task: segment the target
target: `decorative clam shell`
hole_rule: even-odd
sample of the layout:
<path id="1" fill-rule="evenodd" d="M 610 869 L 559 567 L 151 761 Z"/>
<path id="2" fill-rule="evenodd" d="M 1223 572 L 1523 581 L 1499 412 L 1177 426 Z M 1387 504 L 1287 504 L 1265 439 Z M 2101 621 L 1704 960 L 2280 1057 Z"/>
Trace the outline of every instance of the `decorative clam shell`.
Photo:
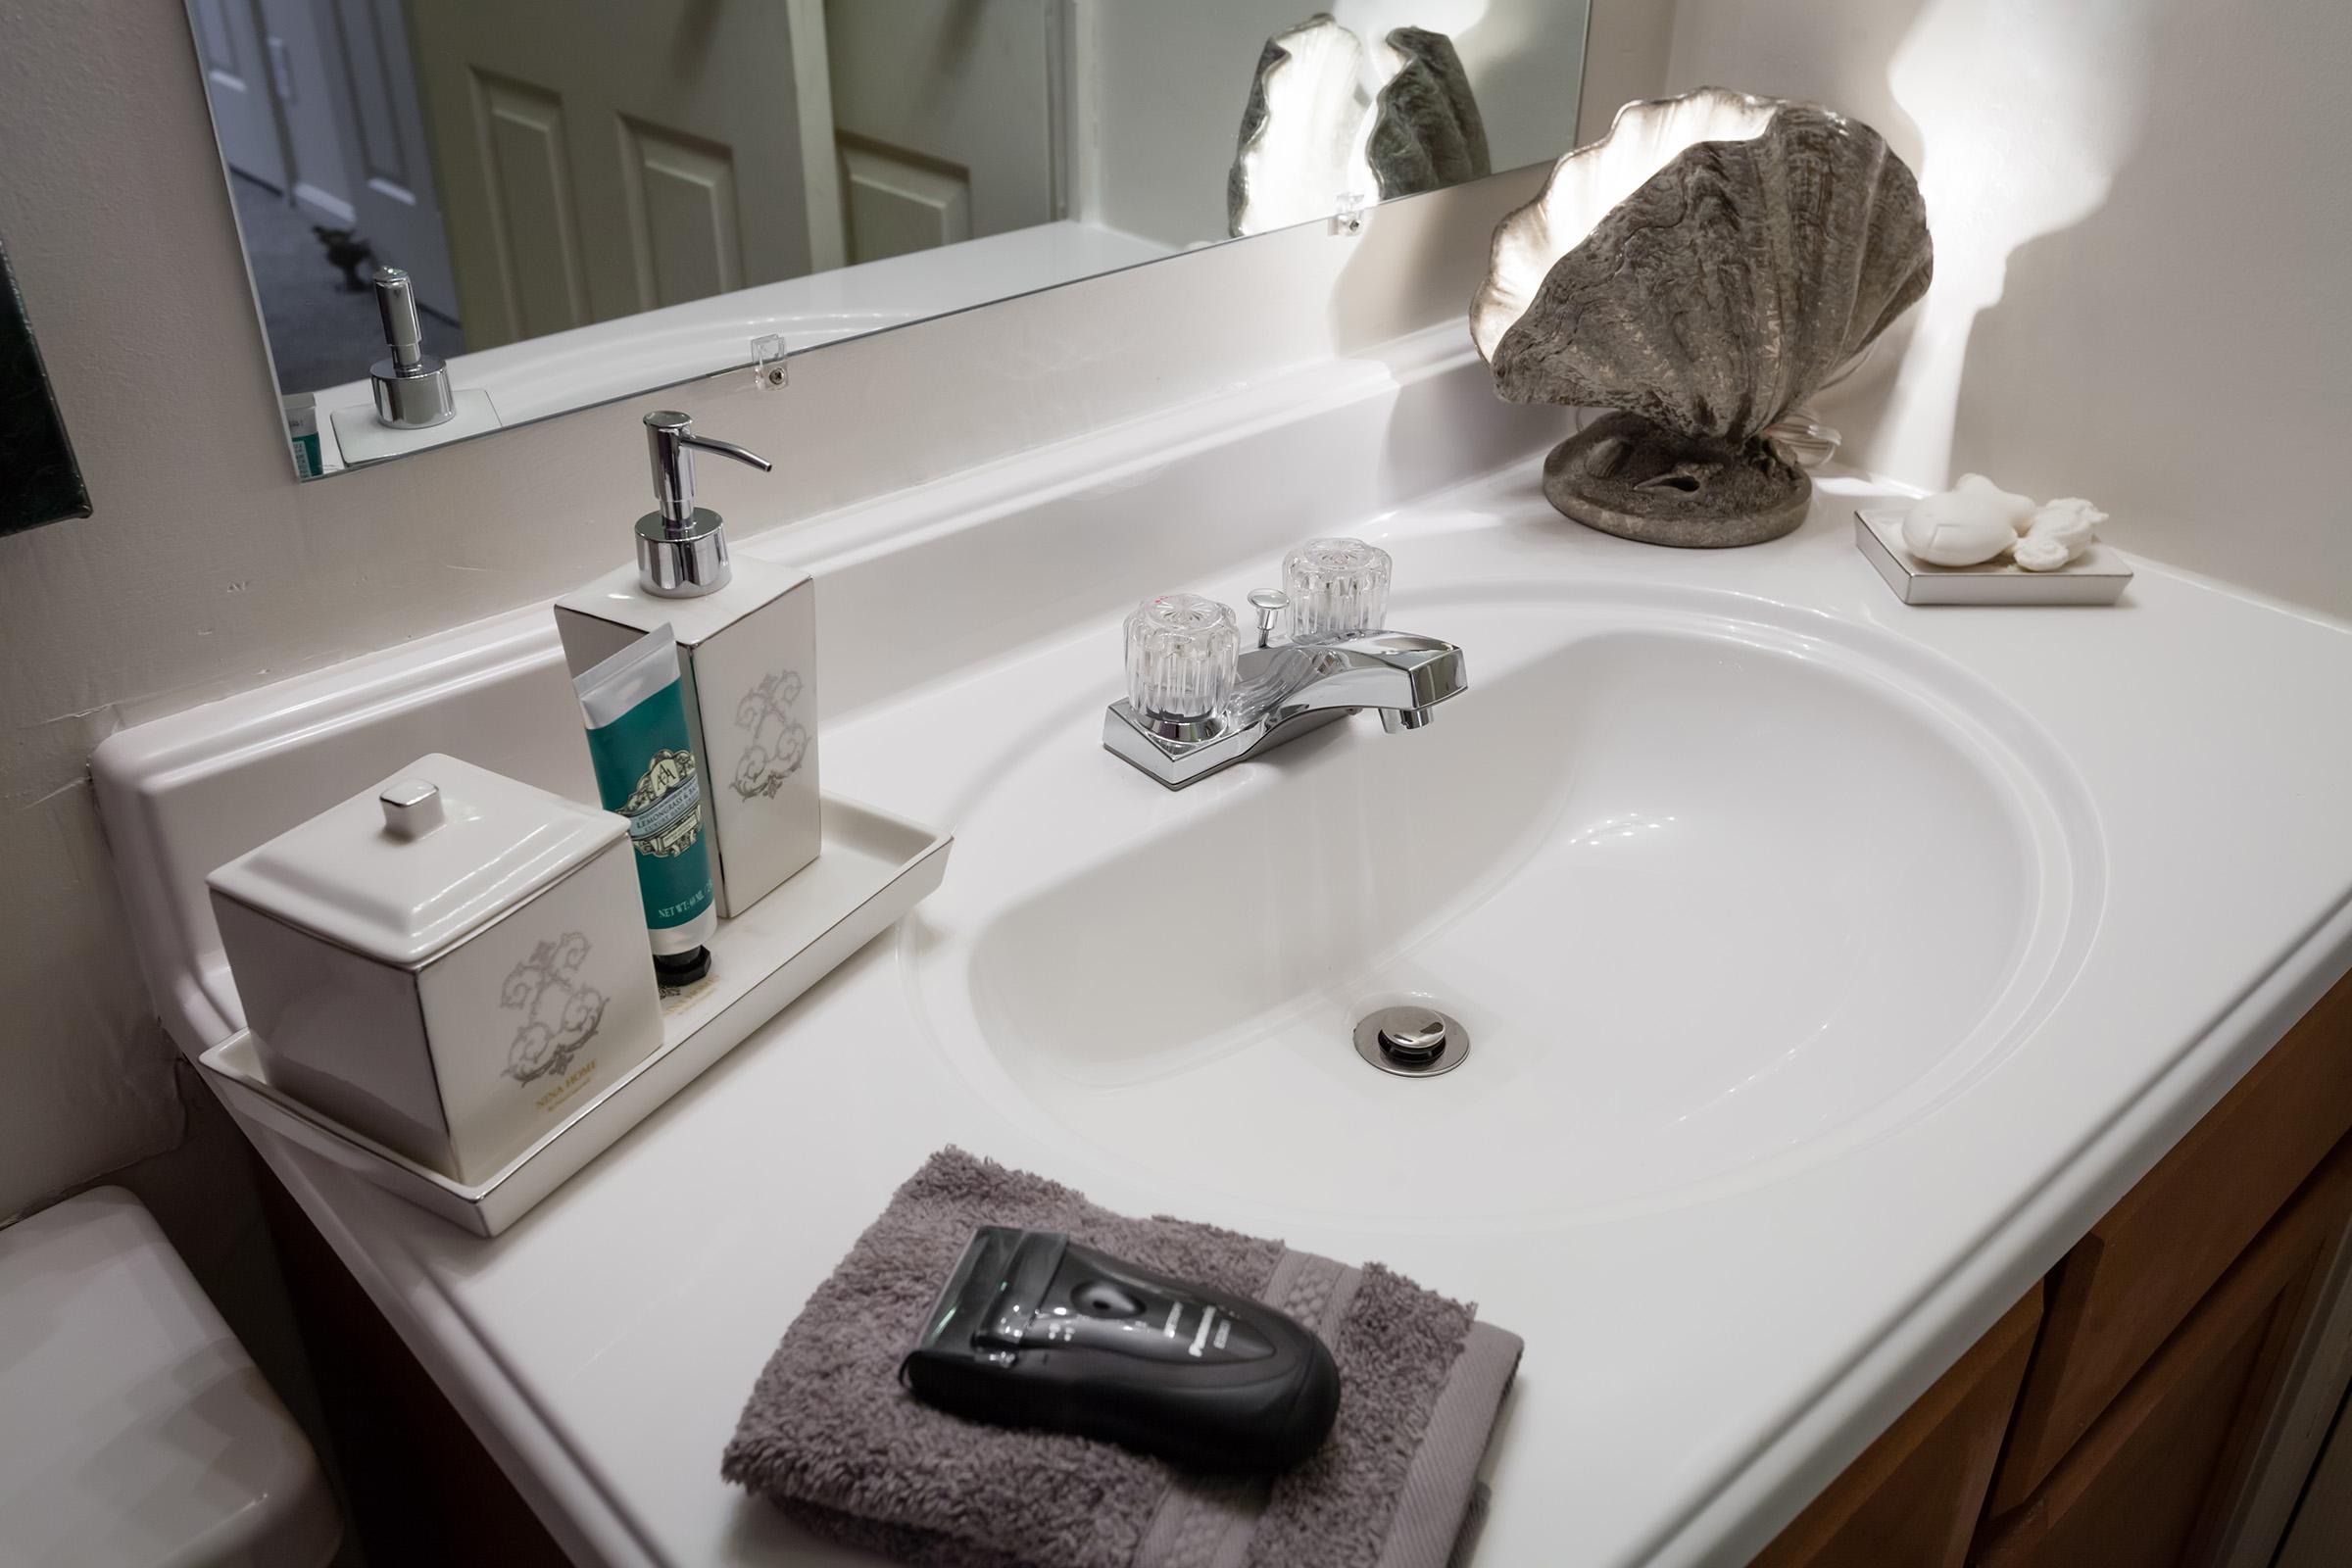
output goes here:
<path id="1" fill-rule="evenodd" d="M 1241 126 L 1237 157 L 1228 176 L 1228 227 L 1238 237 L 1331 215 L 1341 192 L 1368 193 L 1369 172 L 1359 148 L 1367 103 L 1359 85 L 1362 45 L 1357 35 L 1325 13 L 1269 38 L 1261 52 Z"/>
<path id="2" fill-rule="evenodd" d="M 1493 169 L 1484 124 L 1458 53 L 1446 35 L 1416 27 L 1398 27 L 1387 34 L 1387 48 L 1400 63 L 1377 96 L 1366 154 L 1382 200 L 1433 190 L 1486 176 Z"/>
<path id="3" fill-rule="evenodd" d="M 1228 181 L 1228 228 L 1239 237 L 1333 215 L 1344 192 L 1384 199 L 1443 188 L 1492 172 L 1486 130 L 1458 53 L 1446 35 L 1411 26 L 1389 31 L 1374 63 L 1383 85 L 1369 102 L 1361 84 L 1365 48 L 1358 35 L 1324 13 L 1269 38 L 1260 55 Z"/>
<path id="4" fill-rule="evenodd" d="M 1623 409 L 1681 434 L 1746 442 L 1800 404 L 1927 290 L 1933 252 L 1916 179 L 1873 128 L 1817 106 L 1708 88 L 1678 98 L 1626 105 L 1604 139 L 1562 158 L 1537 199 L 1505 217 L 1494 236 L 1487 280 L 1471 304 L 1472 334 L 1505 399 Z"/>
<path id="5" fill-rule="evenodd" d="M 1768 124 L 1776 101 L 1706 87 L 1682 97 L 1626 103 L 1618 112 L 1606 136 L 1562 156 L 1535 200 L 1505 216 L 1494 234 L 1488 274 L 1470 309 L 1472 338 L 1483 358 L 1492 363 L 1502 336 L 1524 315 L 1552 266 L 1583 242 L 1602 219 L 1684 149 L 1700 141 L 1751 138 Z"/>

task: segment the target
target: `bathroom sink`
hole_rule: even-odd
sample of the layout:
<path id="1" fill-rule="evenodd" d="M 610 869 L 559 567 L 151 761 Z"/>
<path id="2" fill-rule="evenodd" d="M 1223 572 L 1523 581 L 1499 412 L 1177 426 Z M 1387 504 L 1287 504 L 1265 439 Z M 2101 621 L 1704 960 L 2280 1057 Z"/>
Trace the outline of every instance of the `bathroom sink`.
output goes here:
<path id="1" fill-rule="evenodd" d="M 2034 730 L 1959 669 L 1881 634 L 1720 593 L 1608 602 L 1503 592 L 1397 603 L 1390 623 L 1460 642 L 1472 682 L 1426 732 L 1389 736 L 1363 714 L 1172 798 L 1091 744 L 1104 691 L 1006 756 L 958 827 L 977 854 L 904 941 L 933 1040 L 999 1107 L 1048 1135 L 1279 1209 L 1386 1224 L 1546 1223 L 1704 1197 L 1825 1156 L 1934 1106 L 2023 1038 L 2078 961 L 2096 904 L 2096 824 L 2070 771 Z M 1467 1028 L 1472 1049 L 1458 1070 L 1419 1080 L 1374 1070 L 1351 1044 L 1358 1018 L 1401 1002 L 1437 1006 Z"/>

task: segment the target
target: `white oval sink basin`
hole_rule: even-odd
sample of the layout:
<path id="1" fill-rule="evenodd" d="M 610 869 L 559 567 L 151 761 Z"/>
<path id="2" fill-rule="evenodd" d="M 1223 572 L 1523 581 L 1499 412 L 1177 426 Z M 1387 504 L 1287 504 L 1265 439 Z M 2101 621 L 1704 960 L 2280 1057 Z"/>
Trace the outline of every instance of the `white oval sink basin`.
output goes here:
<path id="1" fill-rule="evenodd" d="M 1274 1208 L 1409 1224 L 1550 1222 L 1697 1197 L 1827 1155 L 1932 1104 L 2020 1039 L 2078 960 L 2096 903 L 2096 824 L 2064 763 L 1985 691 L 1895 640 L 1716 595 L 1626 606 L 1496 596 L 1397 606 L 1391 622 L 1462 643 L 1473 684 L 1422 733 L 1386 735 L 1365 715 L 1173 796 L 1070 734 L 1099 722 L 1101 695 L 1012 755 L 958 827 L 964 846 L 1000 845 L 995 865 L 970 853 L 910 941 L 920 1000 L 940 1045 L 989 1097 L 1032 1127 Z M 1417 1081 L 1374 1071 L 1351 1049 L 1351 1026 L 1376 1005 L 1418 997 L 1463 1020 L 1474 1046 L 1458 1071 Z"/>

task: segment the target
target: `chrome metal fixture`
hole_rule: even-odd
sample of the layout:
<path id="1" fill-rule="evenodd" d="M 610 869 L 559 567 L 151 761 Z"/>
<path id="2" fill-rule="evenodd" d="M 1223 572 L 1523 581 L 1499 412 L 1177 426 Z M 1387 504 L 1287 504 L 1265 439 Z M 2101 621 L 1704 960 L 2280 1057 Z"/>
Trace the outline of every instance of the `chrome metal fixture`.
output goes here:
<path id="1" fill-rule="evenodd" d="M 456 406 L 448 370 L 443 360 L 424 352 L 421 326 L 410 274 L 400 268 L 384 267 L 374 270 L 373 285 L 389 356 L 373 363 L 369 370 L 377 418 L 385 425 L 402 429 L 421 429 L 443 424 L 455 416 Z"/>
<path id="2" fill-rule="evenodd" d="M 1148 601 L 1126 621 L 1128 697 L 1108 708 L 1102 736 L 1105 748 L 1173 790 L 1366 708 L 1378 710 L 1388 732 L 1424 728 L 1437 706 L 1467 688 L 1463 650 L 1441 639 L 1383 629 L 1390 564 L 1387 554 L 1355 540 L 1315 540 L 1286 558 L 1287 591 L 1258 590 L 1249 597 L 1257 616 L 1257 647 L 1241 652 L 1234 612 L 1221 604 L 1185 593 Z M 1274 642 L 1275 625 L 1287 611 L 1298 635 L 1289 642 Z"/>
<path id="3" fill-rule="evenodd" d="M 1366 1061 L 1388 1073 L 1411 1077 L 1435 1076 L 1450 1070 L 1465 1060 L 1471 1047 L 1468 1032 L 1459 1021 L 1434 1008 L 1417 1004 L 1380 1008 L 1359 1021 L 1352 1035 L 1356 1051 Z"/>
<path id="4" fill-rule="evenodd" d="M 656 411 L 644 416 L 656 510 L 641 516 L 634 527 L 640 583 L 646 592 L 668 598 L 699 597 L 727 585 L 732 575 L 722 516 L 695 505 L 693 454 L 697 449 L 724 456 L 768 473 L 772 463 L 739 445 L 695 433 L 690 415 L 673 411 Z"/>

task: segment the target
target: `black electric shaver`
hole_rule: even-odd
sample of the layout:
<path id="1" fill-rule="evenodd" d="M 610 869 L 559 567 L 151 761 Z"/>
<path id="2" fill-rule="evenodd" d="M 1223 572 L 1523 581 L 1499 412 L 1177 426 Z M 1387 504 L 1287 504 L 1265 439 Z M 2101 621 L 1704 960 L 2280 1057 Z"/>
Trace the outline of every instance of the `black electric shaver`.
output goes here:
<path id="1" fill-rule="evenodd" d="M 1107 1440 L 1192 1467 L 1268 1471 L 1293 1464 L 1320 1446 L 1337 1413 L 1340 1380 L 1330 1352 L 1315 1335 L 1292 1318 L 1257 1301 L 1160 1275 L 1048 1232 L 990 1226 L 976 1230 L 901 1368 L 901 1380 L 924 1402 L 972 1420 L 1055 1430 Z"/>

